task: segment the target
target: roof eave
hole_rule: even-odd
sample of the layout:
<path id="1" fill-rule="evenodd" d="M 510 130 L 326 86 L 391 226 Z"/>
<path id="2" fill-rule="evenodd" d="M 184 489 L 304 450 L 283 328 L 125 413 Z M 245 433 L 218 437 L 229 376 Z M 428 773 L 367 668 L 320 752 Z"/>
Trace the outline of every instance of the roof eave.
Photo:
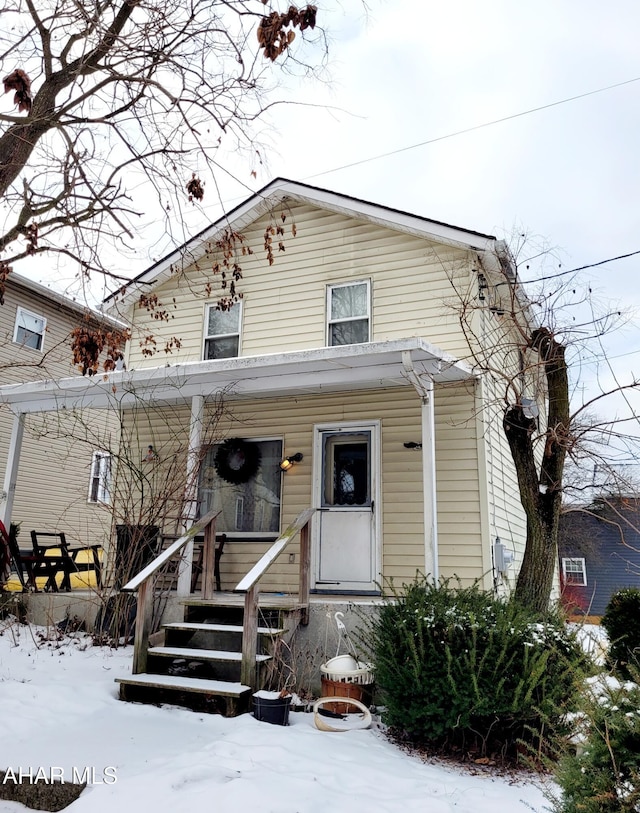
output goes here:
<path id="1" fill-rule="evenodd" d="M 406 339 L 213 361 L 204 361 L 112 373 L 91 378 L 78 377 L 33 382 L 0 387 L 0 402 L 6 403 L 16 413 L 44 412 L 60 409 L 126 407 L 142 401 L 148 404 L 186 403 L 192 396 L 223 393 L 226 398 L 250 398 L 318 394 L 409 385 L 404 373 L 403 361 L 409 353 L 418 375 L 424 375 L 439 383 L 453 383 L 474 378 L 474 373 L 469 366 L 421 339 Z"/>

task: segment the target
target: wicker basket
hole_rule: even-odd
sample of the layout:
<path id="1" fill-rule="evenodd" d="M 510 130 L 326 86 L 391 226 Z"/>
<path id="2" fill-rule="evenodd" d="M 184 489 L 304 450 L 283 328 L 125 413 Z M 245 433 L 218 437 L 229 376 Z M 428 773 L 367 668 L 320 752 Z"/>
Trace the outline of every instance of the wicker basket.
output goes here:
<path id="1" fill-rule="evenodd" d="M 323 676 L 321 678 L 322 694 L 324 698 L 329 697 L 339 697 L 348 698 L 355 701 L 362 702 L 365 686 L 361 684 L 329 679 Z M 347 714 L 353 712 L 353 705 L 346 703 L 335 702 L 325 704 L 326 709 L 337 714 Z"/>
<path id="2" fill-rule="evenodd" d="M 348 670 L 342 667 L 341 658 L 332 658 L 320 667 L 322 677 L 330 681 L 339 682 L 343 682 L 352 684 L 367 685 L 374 682 L 374 678 L 373 667 L 369 664 L 353 661 L 355 668 Z"/>

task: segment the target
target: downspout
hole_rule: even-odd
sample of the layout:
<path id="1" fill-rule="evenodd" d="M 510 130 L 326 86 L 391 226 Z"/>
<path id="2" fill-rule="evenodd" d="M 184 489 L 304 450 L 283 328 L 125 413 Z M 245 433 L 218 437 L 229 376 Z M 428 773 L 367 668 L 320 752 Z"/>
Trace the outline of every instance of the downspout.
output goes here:
<path id="1" fill-rule="evenodd" d="M 423 476 L 423 493 L 425 544 L 425 575 L 431 574 L 434 583 L 438 583 L 439 573 L 436 479 L 435 437 L 434 387 L 432 377 L 424 376 L 425 380 L 417 374 L 410 351 L 403 351 L 402 356 L 402 365 L 405 374 L 419 396 L 421 403 L 421 420 Z"/>
<path id="2" fill-rule="evenodd" d="M 15 413 L 14 417 L 8 451 L 3 490 L 0 501 L 0 518 L 8 531 L 10 526 L 20 461 L 21 450 L 24 431 L 24 413 Z"/>
<path id="3" fill-rule="evenodd" d="M 186 510 L 183 528 L 185 532 L 193 525 L 196 519 L 198 506 L 198 478 L 204 407 L 204 398 L 201 394 L 192 397 L 186 472 L 186 482 L 184 496 L 184 501 Z M 177 596 L 188 596 L 191 591 L 191 580 L 193 560 L 193 539 L 187 543 L 183 550 L 182 559 L 177 586 Z"/>

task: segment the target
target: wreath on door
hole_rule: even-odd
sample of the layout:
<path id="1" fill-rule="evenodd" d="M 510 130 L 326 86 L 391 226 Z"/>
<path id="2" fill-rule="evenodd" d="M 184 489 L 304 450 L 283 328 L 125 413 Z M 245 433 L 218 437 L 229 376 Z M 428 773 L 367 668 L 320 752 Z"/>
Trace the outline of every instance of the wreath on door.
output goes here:
<path id="1" fill-rule="evenodd" d="M 246 441 L 240 438 L 231 438 L 226 440 L 219 446 L 214 458 L 214 466 L 217 473 L 223 480 L 235 484 L 245 483 L 256 474 L 260 466 L 261 458 L 260 449 L 256 443 Z"/>

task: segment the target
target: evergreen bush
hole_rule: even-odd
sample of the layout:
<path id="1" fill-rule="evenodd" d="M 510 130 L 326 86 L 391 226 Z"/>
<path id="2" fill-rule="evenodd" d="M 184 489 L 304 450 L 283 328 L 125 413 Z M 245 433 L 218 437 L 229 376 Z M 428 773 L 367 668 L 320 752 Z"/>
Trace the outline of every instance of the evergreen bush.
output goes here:
<path id="1" fill-rule="evenodd" d="M 436 586 L 420 577 L 414 583 L 393 594 L 369 624 L 367 636 L 376 667 L 376 680 L 387 709 L 385 721 L 414 742 L 492 753 L 515 754 L 519 741 L 539 742 L 571 707 L 577 680 L 582 680 L 586 658 L 573 634 L 569 633 L 560 617 L 551 614 L 543 618 L 512 600 L 502 601 L 478 587 L 452 587 L 447 580 Z"/>
<path id="2" fill-rule="evenodd" d="M 554 803 L 555 813 L 636 813 L 640 808 L 640 686 L 630 681 L 624 683 L 607 676 L 602 675 L 588 680 L 583 709 L 578 718 L 578 735 L 577 752 L 568 753 L 560 760 L 556 777 L 563 794 Z"/>
<path id="3" fill-rule="evenodd" d="M 636 666 L 640 665 L 640 589 L 634 588 L 624 588 L 613 594 L 606 608 L 601 622 L 607 633 L 610 643 L 608 658 L 610 666 L 619 671 L 623 677 L 629 678 L 629 664 Z"/>

